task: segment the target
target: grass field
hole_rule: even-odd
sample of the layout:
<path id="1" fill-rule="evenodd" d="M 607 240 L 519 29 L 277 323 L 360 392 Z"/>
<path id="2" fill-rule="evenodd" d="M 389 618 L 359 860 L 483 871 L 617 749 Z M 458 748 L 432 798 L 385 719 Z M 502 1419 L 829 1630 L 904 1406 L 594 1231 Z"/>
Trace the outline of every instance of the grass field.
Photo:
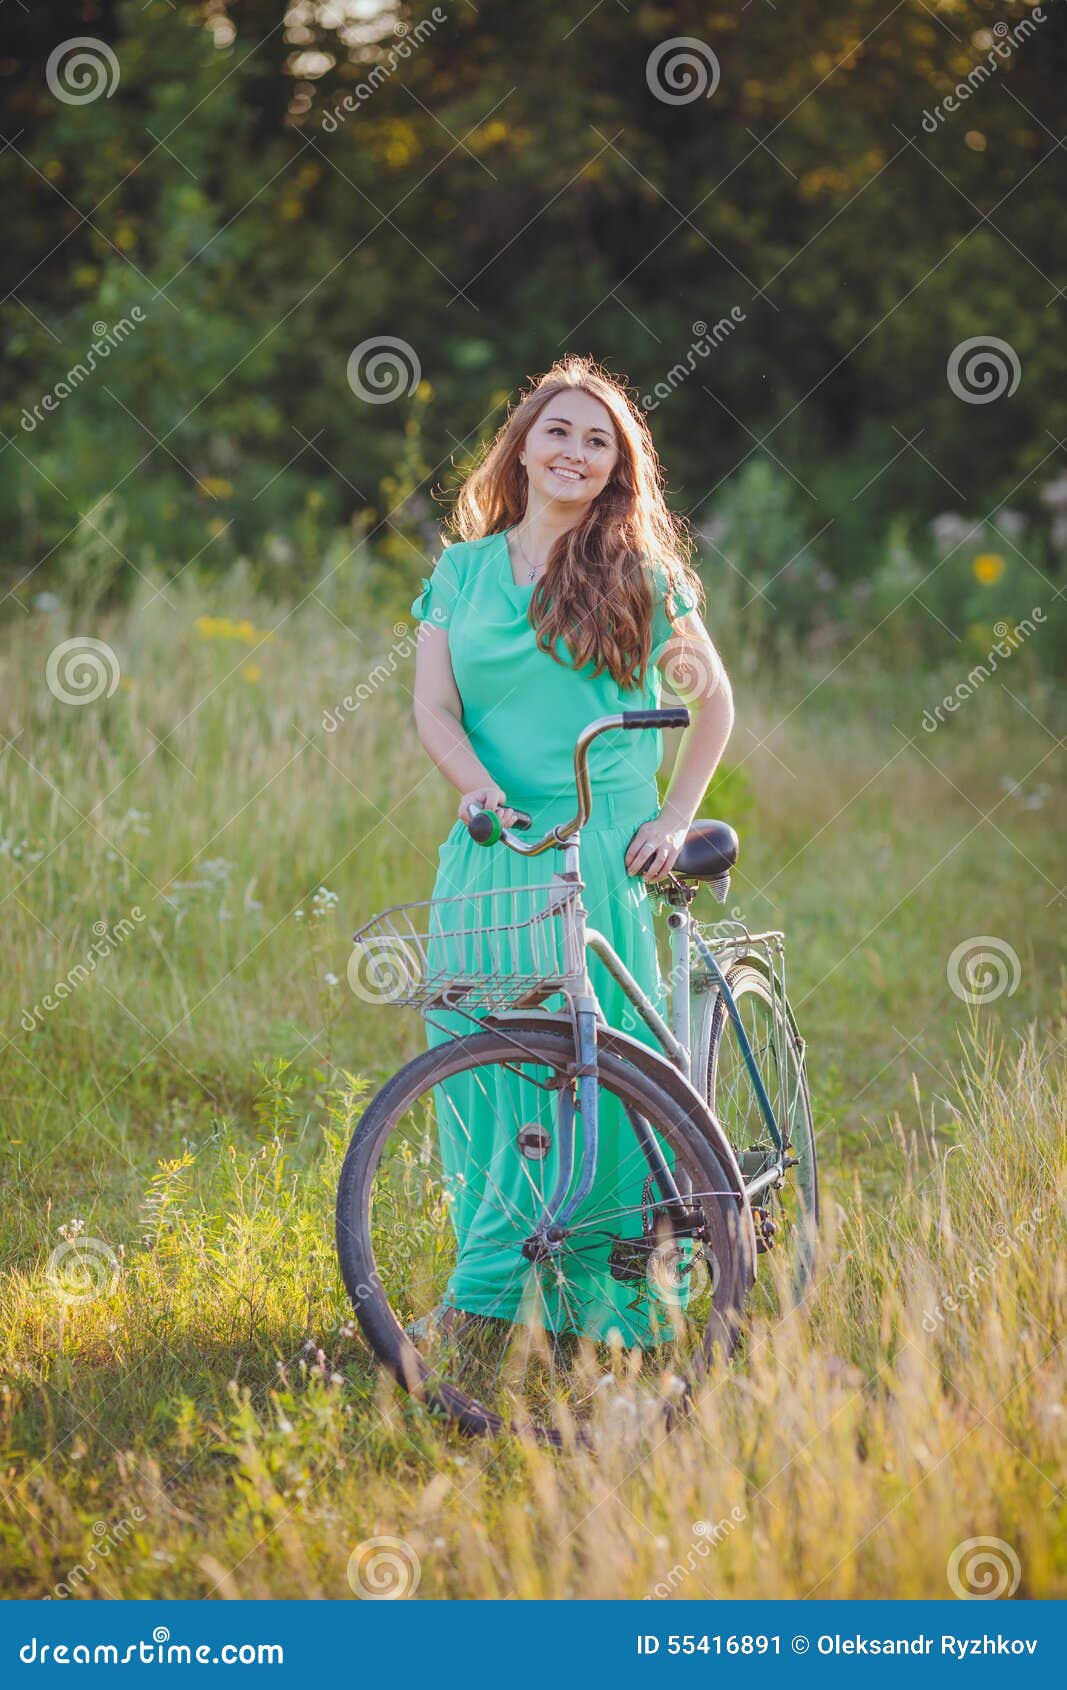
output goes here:
<path id="1" fill-rule="evenodd" d="M 351 1323 L 332 1252 L 332 1205 L 341 1156 L 364 1099 L 423 1042 L 418 1018 L 360 1004 L 344 983 L 352 927 L 385 904 L 426 895 L 455 801 L 416 743 L 408 702 L 412 661 L 407 599 L 374 618 L 356 586 L 286 612 L 254 599 L 236 575 L 213 603 L 189 584 L 145 584 L 131 613 L 39 612 L 4 629 L 0 884 L 5 911 L 0 1514 L 4 1590 L 24 1596 L 349 1596 L 379 1582 L 422 1597 L 937 1596 L 987 1576 L 1027 1596 L 1067 1595 L 1065 1144 L 1061 756 L 1062 704 L 1020 654 L 1004 688 L 991 680 L 933 735 L 919 724 L 959 675 L 910 674 L 905 655 L 768 666 L 745 654 L 737 625 L 722 636 L 740 711 L 720 795 L 743 840 L 730 906 L 788 930 L 791 993 L 808 1045 L 825 1190 L 826 1234 L 821 1274 L 807 1305 L 774 1327 L 757 1319 L 735 1364 L 705 1388 L 691 1420 L 669 1436 L 622 1392 L 600 1412 L 595 1449 L 552 1455 L 514 1443 L 487 1447 L 450 1435 L 381 1383 Z M 49 654 L 91 629 L 105 692 L 91 703 L 62 701 L 86 681 Z M 974 1005 L 952 988 L 976 950 L 995 959 L 970 977 Z"/>

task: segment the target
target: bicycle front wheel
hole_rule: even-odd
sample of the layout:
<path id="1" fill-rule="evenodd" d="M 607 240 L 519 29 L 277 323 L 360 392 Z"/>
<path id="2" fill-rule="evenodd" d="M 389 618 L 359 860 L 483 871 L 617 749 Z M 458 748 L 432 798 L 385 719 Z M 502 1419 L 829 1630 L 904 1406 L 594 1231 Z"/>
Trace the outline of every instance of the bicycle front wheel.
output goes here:
<path id="1" fill-rule="evenodd" d="M 407 1389 L 472 1432 L 525 1431 L 555 1444 L 589 1416 L 600 1391 L 626 1378 L 669 1397 L 683 1394 L 717 1352 L 726 1357 L 734 1345 L 752 1270 L 742 1205 L 712 1147 L 683 1107 L 622 1056 L 600 1049 L 597 1179 L 558 1239 L 537 1241 L 538 1225 L 558 1180 L 562 1137 L 574 1131 L 576 1171 L 582 1162 L 574 1042 L 565 1030 L 536 1029 L 515 1036 L 492 1030 L 438 1044 L 414 1059 L 372 1100 L 356 1129 L 342 1171 L 337 1204 L 337 1243 L 344 1281 L 371 1348 Z M 682 1201 L 664 1199 L 645 1123 L 652 1128 Z"/>
<path id="2" fill-rule="evenodd" d="M 801 1041 L 787 1007 L 773 990 L 765 965 L 749 957 L 728 968 L 726 978 L 783 1139 L 788 1166 L 781 1180 L 753 1199 L 758 1236 L 763 1222 L 763 1243 L 788 1258 L 791 1295 L 796 1304 L 804 1299 L 814 1270 L 819 1210 L 818 1176 L 812 1110 Z M 713 1001 L 705 1095 L 737 1155 L 747 1181 L 772 1165 L 779 1152 L 764 1117 L 725 1001 L 720 991 Z M 774 1273 L 759 1275 L 768 1297 L 777 1303 Z"/>

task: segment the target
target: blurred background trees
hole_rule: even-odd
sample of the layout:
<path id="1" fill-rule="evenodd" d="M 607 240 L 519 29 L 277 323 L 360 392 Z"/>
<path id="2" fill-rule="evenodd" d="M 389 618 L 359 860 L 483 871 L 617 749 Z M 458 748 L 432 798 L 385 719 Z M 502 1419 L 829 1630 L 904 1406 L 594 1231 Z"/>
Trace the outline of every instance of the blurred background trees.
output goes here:
<path id="1" fill-rule="evenodd" d="M 357 561 L 416 582 L 443 529 L 450 490 L 520 384 L 566 350 L 595 355 L 645 396 L 675 508 L 689 516 L 707 551 L 710 585 L 729 582 L 766 635 L 828 644 L 913 590 L 923 598 L 922 639 L 944 624 L 958 635 L 1058 598 L 1067 546 L 1064 152 L 1059 140 L 1067 29 L 1060 0 L 866 6 L 857 0 L 796 0 L 791 7 L 604 3 L 587 14 L 543 0 L 479 0 L 479 5 L 372 0 L 84 1 L 20 12 L 2 59 L 6 381 L 0 483 L 8 612 L 75 577 L 120 594 L 141 569 L 226 571 L 241 557 L 258 582 L 288 593 Z M 946 374 L 956 347 L 993 336 L 1012 351 L 1018 385 L 989 404 L 960 398 Z M 82 35 L 111 49 L 118 75 L 100 94 L 56 97 L 48 69 L 62 45 Z M 694 40 L 717 75 L 711 94 L 669 99 L 651 86 L 650 55 L 679 38 Z M 406 344 L 404 389 L 387 404 L 361 398 L 349 378 L 353 349 L 386 336 Z M 141 318 L 84 378 L 67 376 L 137 306 Z M 972 74 L 1023 19 L 1032 26 L 979 81 Z M 971 75 L 971 95 L 939 119 L 939 103 Z M 732 324 L 705 353 L 697 327 Z"/>

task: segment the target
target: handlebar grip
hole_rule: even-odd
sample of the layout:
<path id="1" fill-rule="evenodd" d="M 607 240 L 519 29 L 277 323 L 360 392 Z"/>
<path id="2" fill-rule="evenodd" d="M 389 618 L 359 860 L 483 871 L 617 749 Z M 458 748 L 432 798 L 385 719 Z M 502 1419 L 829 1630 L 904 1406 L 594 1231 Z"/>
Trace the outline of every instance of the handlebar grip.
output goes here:
<path id="1" fill-rule="evenodd" d="M 689 710 L 683 706 L 669 708 L 627 711 L 623 712 L 622 728 L 631 729 L 658 728 L 663 729 L 688 727 L 690 720 Z"/>
<path id="2" fill-rule="evenodd" d="M 498 813 L 489 809 L 474 808 L 466 823 L 469 833 L 475 842 L 484 845 L 494 845 L 502 836 L 503 828 Z M 515 810 L 516 819 L 513 825 L 513 831 L 524 831 L 530 827 L 532 819 L 528 813 L 520 810 Z"/>
<path id="3" fill-rule="evenodd" d="M 479 810 L 469 817 L 466 824 L 471 837 L 475 842 L 484 845 L 494 844 L 499 840 L 502 830 L 499 817 L 494 812 L 487 810 Z"/>

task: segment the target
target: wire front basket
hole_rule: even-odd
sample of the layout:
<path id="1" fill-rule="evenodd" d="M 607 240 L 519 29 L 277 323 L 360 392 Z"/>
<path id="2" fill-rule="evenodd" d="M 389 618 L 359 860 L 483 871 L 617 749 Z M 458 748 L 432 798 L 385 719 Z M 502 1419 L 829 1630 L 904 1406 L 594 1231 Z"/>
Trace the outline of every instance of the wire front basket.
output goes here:
<path id="1" fill-rule="evenodd" d="M 582 884 L 554 876 L 551 882 L 523 887 L 502 887 L 394 906 L 371 919 L 355 932 L 347 976 L 353 990 L 363 1001 L 413 1007 L 494 1011 L 536 1005 L 555 992 L 579 987 L 585 962 L 577 938 L 577 906 Z"/>

